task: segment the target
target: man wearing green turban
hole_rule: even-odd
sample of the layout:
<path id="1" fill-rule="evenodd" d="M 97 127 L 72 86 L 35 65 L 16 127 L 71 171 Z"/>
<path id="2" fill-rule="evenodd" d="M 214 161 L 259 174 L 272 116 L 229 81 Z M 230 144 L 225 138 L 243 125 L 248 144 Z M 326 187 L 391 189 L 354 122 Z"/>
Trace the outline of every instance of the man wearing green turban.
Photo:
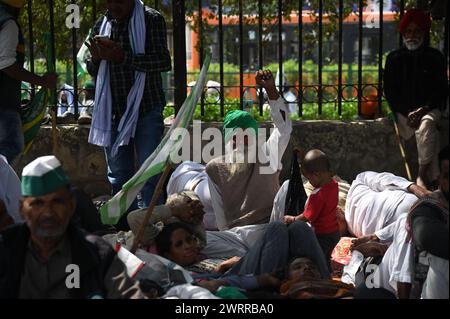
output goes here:
<path id="1" fill-rule="evenodd" d="M 235 110 L 228 112 L 224 120 L 223 129 L 225 144 L 227 144 L 232 137 L 234 133 L 235 129 L 240 128 L 244 130 L 247 129 L 251 129 L 250 133 L 252 130 L 256 137 L 258 130 L 258 124 L 254 118 L 247 112 L 242 110 Z"/>
<path id="2" fill-rule="evenodd" d="M 282 97 L 278 94 L 272 74 L 268 70 L 256 72 L 256 83 L 267 91 L 270 107 L 270 114 L 275 127 L 268 140 L 264 141 L 266 134 L 259 134 L 258 124 L 251 114 L 241 110 L 235 110 L 228 113 L 224 120 L 223 130 L 226 154 L 210 161 L 206 167 L 211 198 L 218 229 L 224 230 L 239 226 L 265 223 L 269 221 L 274 199 L 279 187 L 279 173 L 281 169 L 281 158 L 289 142 L 292 126 L 289 114 L 289 109 Z"/>

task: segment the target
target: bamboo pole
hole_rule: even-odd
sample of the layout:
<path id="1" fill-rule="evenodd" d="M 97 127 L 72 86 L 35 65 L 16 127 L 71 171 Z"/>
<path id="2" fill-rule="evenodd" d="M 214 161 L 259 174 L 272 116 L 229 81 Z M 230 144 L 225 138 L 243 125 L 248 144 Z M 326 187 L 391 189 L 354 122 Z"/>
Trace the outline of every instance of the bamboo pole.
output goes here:
<path id="1" fill-rule="evenodd" d="M 145 216 L 138 233 L 134 239 L 132 247 L 130 252 L 134 254 L 135 253 L 142 238 L 144 234 L 144 231 L 149 221 L 155 206 L 161 194 L 166 180 L 169 174 L 171 167 L 168 161 L 158 182 L 155 190 L 153 194 L 152 199 L 148 208 Z"/>
<path id="2" fill-rule="evenodd" d="M 396 119 L 394 119 L 393 124 L 394 122 L 394 127 L 398 144 L 399 146 L 400 152 L 403 159 L 406 173 L 408 180 L 413 181 L 411 171 L 408 163 L 406 158 L 406 154 L 402 143 L 398 126 Z"/>

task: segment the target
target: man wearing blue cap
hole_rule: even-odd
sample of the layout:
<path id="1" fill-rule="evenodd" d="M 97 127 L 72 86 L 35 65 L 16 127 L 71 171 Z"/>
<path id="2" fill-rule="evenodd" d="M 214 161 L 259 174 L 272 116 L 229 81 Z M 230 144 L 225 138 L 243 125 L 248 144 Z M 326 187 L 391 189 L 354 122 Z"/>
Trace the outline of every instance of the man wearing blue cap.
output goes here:
<path id="1" fill-rule="evenodd" d="M 71 222 L 76 206 L 76 201 L 70 190 L 69 182 L 58 159 L 53 156 L 44 156 L 36 159 L 23 169 L 21 187 L 23 198 L 20 203 L 20 211 L 25 223 L 15 225 L 0 232 L 0 298 L 13 299 L 17 298 L 32 299 L 53 298 L 57 299 L 70 298 L 138 298 L 142 296 L 138 285 L 127 276 L 124 265 L 110 246 L 99 237 L 88 234 Z"/>

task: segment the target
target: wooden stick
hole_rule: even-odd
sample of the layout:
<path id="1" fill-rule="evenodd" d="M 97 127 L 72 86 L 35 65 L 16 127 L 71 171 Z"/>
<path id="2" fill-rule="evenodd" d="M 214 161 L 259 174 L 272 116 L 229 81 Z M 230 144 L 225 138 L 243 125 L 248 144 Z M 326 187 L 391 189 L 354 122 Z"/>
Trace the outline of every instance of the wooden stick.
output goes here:
<path id="1" fill-rule="evenodd" d="M 400 150 L 401 155 L 404 161 L 404 164 L 407 176 L 410 181 L 414 181 L 412 180 L 412 176 L 410 168 L 406 158 L 406 155 L 401 139 L 398 126 L 396 120 L 394 120 L 394 127 L 397 139 L 397 140 Z"/>
<path id="2" fill-rule="evenodd" d="M 142 223 L 139 230 L 138 235 L 134 239 L 132 247 L 130 252 L 134 254 L 135 253 L 142 238 L 144 234 L 144 231 L 149 221 L 152 214 L 154 208 L 161 194 L 166 180 L 170 171 L 171 167 L 169 163 L 167 163 L 161 176 L 158 182 L 155 190 L 153 194 L 152 199 L 148 208 L 146 214 Z"/>
<path id="3" fill-rule="evenodd" d="M 56 113 L 54 109 L 51 109 L 50 114 L 51 114 L 52 124 L 52 135 L 53 147 L 52 151 L 54 156 L 57 156 L 57 129 L 56 124 L 57 118 Z"/>

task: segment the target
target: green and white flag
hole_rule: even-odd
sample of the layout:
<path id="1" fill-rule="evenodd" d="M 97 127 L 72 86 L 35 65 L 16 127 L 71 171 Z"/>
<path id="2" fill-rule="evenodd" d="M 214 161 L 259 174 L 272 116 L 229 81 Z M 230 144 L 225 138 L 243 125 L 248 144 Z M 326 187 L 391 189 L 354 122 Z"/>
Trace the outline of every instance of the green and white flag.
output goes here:
<path id="1" fill-rule="evenodd" d="M 120 218 L 127 210 L 131 205 L 147 181 L 152 177 L 161 173 L 166 165 L 170 163 L 171 154 L 176 154 L 182 145 L 185 135 L 179 133 L 177 131 L 182 128 L 186 129 L 192 119 L 196 105 L 202 93 L 206 81 L 206 77 L 212 55 L 208 53 L 206 57 L 197 82 L 184 102 L 177 115 L 172 125 L 156 149 L 145 161 L 137 172 L 128 182 L 124 184 L 121 191 L 119 192 L 110 200 L 101 207 L 100 211 L 102 223 L 112 225 L 116 224 Z"/>

